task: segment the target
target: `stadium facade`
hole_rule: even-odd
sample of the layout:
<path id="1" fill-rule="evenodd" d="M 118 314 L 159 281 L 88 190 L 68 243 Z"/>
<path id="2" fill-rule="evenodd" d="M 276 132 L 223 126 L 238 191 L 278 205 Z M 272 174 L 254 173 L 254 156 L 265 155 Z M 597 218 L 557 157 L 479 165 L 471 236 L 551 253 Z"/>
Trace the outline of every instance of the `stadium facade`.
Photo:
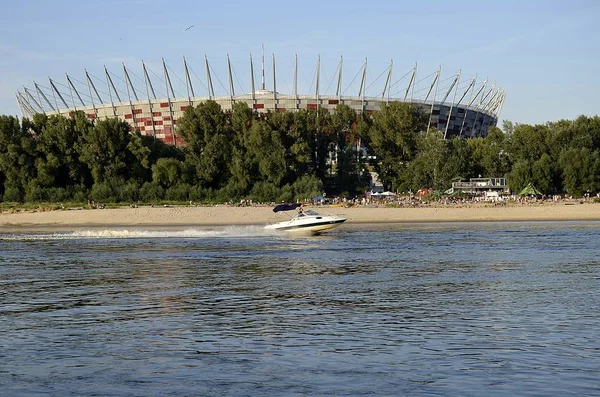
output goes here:
<path id="1" fill-rule="evenodd" d="M 67 115 L 73 111 L 83 111 L 92 120 L 117 117 L 129 123 L 132 130 L 138 129 L 143 135 L 150 135 L 172 144 L 182 143 L 177 134 L 177 121 L 189 106 L 194 106 L 207 100 L 214 100 L 226 111 L 231 110 L 235 102 L 243 102 L 258 112 L 276 112 L 325 109 L 332 112 L 338 104 L 345 104 L 357 112 L 371 112 L 379 110 L 383 104 L 396 101 L 413 103 L 429 115 L 428 129 L 437 128 L 446 138 L 486 136 L 488 127 L 496 124 L 505 99 L 505 91 L 487 81 L 477 82 L 476 77 L 461 80 L 461 71 L 445 79 L 441 78 L 441 67 L 423 79 L 417 79 L 417 65 L 406 71 L 401 78 L 394 80 L 394 66 L 392 61 L 374 80 L 368 80 L 368 64 L 366 59 L 355 75 L 355 96 L 344 95 L 352 85 L 343 90 L 344 60 L 340 57 L 326 91 L 321 88 L 321 56 L 317 58 L 309 93 L 299 93 L 298 56 L 293 59 L 293 84 L 284 85 L 285 94 L 278 91 L 276 58 L 273 54 L 268 86 L 265 77 L 265 58 L 263 49 L 260 85 L 256 84 L 255 68 L 251 55 L 249 61 L 250 87 L 242 88 L 228 55 L 225 74 L 228 78 L 228 87 L 222 83 L 206 57 L 203 62 L 204 76 L 199 78 L 183 58 L 183 77 L 179 77 L 162 59 L 161 70 L 157 75 L 142 61 L 140 76 L 123 64 L 122 73 L 112 73 L 105 67 L 102 79 L 94 76 L 86 70 L 83 82 L 68 75 L 63 82 L 49 78 L 48 85 L 34 83 L 15 94 L 23 117 L 32 117 L 35 113 Z M 222 92 L 215 94 L 213 80 L 219 81 Z M 180 82 L 178 91 L 174 90 L 173 80 Z M 242 93 L 235 93 L 235 82 Z M 205 95 L 198 95 L 200 86 Z M 336 90 L 329 92 L 335 82 Z"/>

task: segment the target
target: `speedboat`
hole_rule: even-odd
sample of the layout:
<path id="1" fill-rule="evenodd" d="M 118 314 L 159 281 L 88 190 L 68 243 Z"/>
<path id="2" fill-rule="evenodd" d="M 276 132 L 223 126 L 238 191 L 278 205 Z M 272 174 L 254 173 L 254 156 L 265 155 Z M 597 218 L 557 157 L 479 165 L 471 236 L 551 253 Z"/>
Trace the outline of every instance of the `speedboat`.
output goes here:
<path id="1" fill-rule="evenodd" d="M 289 220 L 266 225 L 265 229 L 299 233 L 315 234 L 316 235 L 333 229 L 337 227 L 347 219 L 334 215 L 323 215 L 311 210 L 303 210 L 301 204 L 279 204 L 273 210 L 273 212 L 298 210 L 297 214 Z"/>

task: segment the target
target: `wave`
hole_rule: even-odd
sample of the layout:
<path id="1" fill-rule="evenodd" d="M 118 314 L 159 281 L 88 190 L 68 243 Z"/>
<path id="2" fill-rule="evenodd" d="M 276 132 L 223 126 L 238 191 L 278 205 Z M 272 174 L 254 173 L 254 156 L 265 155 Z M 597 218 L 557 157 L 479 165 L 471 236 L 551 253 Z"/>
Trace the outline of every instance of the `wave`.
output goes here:
<path id="1" fill-rule="evenodd" d="M 147 230 L 125 229 L 83 230 L 65 232 L 43 233 L 24 233 L 0 234 L 0 240 L 61 240 L 84 239 L 112 239 L 163 238 L 220 238 L 251 237 L 272 236 L 276 234 L 271 231 L 267 230 L 260 226 L 233 226 L 229 227 L 210 229 L 197 229 L 193 228 L 184 230 Z"/>

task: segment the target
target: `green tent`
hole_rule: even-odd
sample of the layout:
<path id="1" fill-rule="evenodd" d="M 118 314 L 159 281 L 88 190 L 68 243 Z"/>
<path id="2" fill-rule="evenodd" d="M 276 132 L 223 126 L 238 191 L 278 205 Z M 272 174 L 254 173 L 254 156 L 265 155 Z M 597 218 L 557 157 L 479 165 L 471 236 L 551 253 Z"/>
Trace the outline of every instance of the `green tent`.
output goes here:
<path id="1" fill-rule="evenodd" d="M 519 195 L 524 196 L 541 196 L 542 194 L 541 192 L 532 185 L 532 183 L 529 183 L 519 194 Z"/>

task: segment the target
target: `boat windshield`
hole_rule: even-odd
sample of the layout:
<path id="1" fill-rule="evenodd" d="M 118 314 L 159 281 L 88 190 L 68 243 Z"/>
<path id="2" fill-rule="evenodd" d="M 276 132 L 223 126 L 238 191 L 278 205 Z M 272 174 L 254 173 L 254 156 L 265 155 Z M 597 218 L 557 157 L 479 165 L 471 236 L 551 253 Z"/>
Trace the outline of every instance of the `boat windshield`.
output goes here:
<path id="1" fill-rule="evenodd" d="M 309 215 L 314 215 L 312 216 L 320 215 L 317 212 L 310 210 L 306 210 L 305 209 L 304 214 Z"/>

